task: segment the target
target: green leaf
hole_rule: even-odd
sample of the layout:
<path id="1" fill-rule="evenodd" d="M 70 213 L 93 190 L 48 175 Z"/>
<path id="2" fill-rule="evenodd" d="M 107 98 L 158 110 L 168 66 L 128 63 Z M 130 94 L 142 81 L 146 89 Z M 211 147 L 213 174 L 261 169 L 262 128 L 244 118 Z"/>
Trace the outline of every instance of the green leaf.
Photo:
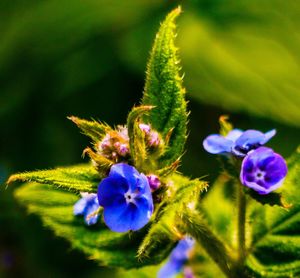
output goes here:
<path id="1" fill-rule="evenodd" d="M 251 223 L 252 231 L 252 243 L 248 252 L 247 268 L 258 277 L 298 277 L 300 274 L 300 175 L 300 149 L 288 161 L 288 166 L 289 172 L 286 180 L 282 188 L 284 196 L 286 197 L 288 202 L 292 204 L 292 208 L 284 209 L 277 207 L 261 206 L 257 206 L 253 209 L 251 217 L 254 221 Z"/>
<path id="2" fill-rule="evenodd" d="M 52 185 L 60 189 L 64 189 L 78 193 L 81 192 L 95 192 L 100 181 L 100 177 L 97 171 L 89 164 L 82 164 L 73 166 L 64 167 L 48 170 L 42 170 L 30 172 L 20 173 L 12 175 L 7 182 L 7 185 L 17 181 L 22 182 L 35 182 L 43 184 Z"/>
<path id="3" fill-rule="evenodd" d="M 145 122 L 150 122 L 154 128 L 158 131 L 166 138 L 171 130 L 172 132 L 169 142 L 169 147 L 163 159 L 163 164 L 168 164 L 173 162 L 182 154 L 186 138 L 187 113 L 186 109 L 185 90 L 182 85 L 182 78 L 180 74 L 180 69 L 179 60 L 177 54 L 177 49 L 174 44 L 176 26 L 174 22 L 177 17 L 181 12 L 181 8 L 179 7 L 169 14 L 161 25 L 155 40 L 147 67 L 146 81 L 142 103 L 144 105 L 156 106 L 145 118 Z"/>
<path id="4" fill-rule="evenodd" d="M 156 219 L 143 229 L 137 232 L 125 233 L 116 233 L 109 230 L 104 223 L 99 223 L 91 228 L 85 225 L 82 217 L 75 217 L 73 214 L 73 207 L 79 197 L 72 192 L 55 188 L 52 183 L 48 184 L 28 183 L 22 186 L 15 191 L 15 196 L 21 204 L 26 206 L 29 212 L 39 215 L 44 225 L 52 229 L 56 235 L 64 238 L 70 242 L 73 248 L 81 250 L 91 259 L 96 260 L 102 265 L 126 268 L 130 268 L 141 267 L 147 265 L 157 264 L 166 258 L 169 253 L 180 236 L 176 228 L 177 223 L 175 216 L 176 212 L 184 210 L 187 205 L 192 206 L 198 200 L 200 191 L 206 188 L 206 183 L 198 181 L 190 181 L 186 178 L 178 175 L 173 175 L 172 180 L 169 180 L 169 185 L 174 189 L 173 193 L 168 199 L 167 203 L 160 206 L 161 210 L 156 215 Z M 178 185 L 178 190 L 174 185 Z M 64 187 L 61 189 L 68 189 Z"/>
<path id="5" fill-rule="evenodd" d="M 49 185 L 32 183 L 27 183 L 15 191 L 15 196 L 19 202 L 27 207 L 29 212 L 39 215 L 44 225 L 52 229 L 56 236 L 62 237 L 69 241 L 73 247 L 82 251 L 92 260 L 96 260 L 102 265 L 127 268 L 138 267 L 144 265 L 136 259 L 136 253 L 143 231 L 139 233 L 116 233 L 111 231 L 103 224 L 98 224 L 92 228 L 85 225 L 82 217 L 75 217 L 73 214 L 73 207 L 79 197 L 70 192 L 62 191 L 57 190 Z M 145 261 L 144 264 L 151 263 L 151 261 Z"/>
<path id="6" fill-rule="evenodd" d="M 167 183 L 174 188 L 171 196 L 160 205 L 159 212 L 149 231 L 138 250 L 138 257 L 142 260 L 145 258 L 150 257 L 154 254 L 160 254 L 163 259 L 170 251 L 181 236 L 178 230 L 178 224 L 177 213 L 180 212 L 184 213 L 188 207 L 193 208 L 195 207 L 200 197 L 200 193 L 207 188 L 207 182 L 196 180 L 190 180 L 185 177 L 178 175 L 172 175 L 172 178 Z M 164 241 L 168 242 L 168 247 L 164 250 L 159 250 L 160 246 L 160 242 Z"/>
<path id="7" fill-rule="evenodd" d="M 74 116 L 67 117 L 78 126 L 82 132 L 84 134 L 90 137 L 93 141 L 93 142 L 97 142 L 101 140 L 105 135 L 107 132 L 111 131 L 111 129 L 107 124 L 96 121 L 95 120 L 89 121 L 75 117 L 76 116 Z"/>

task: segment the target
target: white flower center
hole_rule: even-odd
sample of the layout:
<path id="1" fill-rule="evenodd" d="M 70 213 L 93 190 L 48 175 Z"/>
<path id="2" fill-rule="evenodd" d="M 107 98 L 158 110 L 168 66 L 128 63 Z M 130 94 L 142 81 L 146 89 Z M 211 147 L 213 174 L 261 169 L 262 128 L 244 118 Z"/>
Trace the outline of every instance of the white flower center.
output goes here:
<path id="1" fill-rule="evenodd" d="M 135 199 L 138 194 L 137 192 L 133 192 L 130 191 L 126 192 L 124 196 L 127 204 L 130 203 L 135 203 Z"/>
<path id="2" fill-rule="evenodd" d="M 258 170 L 257 170 L 255 174 L 256 179 L 260 180 L 264 179 L 265 173 L 265 172 Z"/>

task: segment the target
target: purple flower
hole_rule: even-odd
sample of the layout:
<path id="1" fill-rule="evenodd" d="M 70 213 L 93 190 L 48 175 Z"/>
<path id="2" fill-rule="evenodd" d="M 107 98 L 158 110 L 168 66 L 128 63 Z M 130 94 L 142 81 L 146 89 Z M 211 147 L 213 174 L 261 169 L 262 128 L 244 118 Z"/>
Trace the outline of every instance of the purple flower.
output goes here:
<path id="1" fill-rule="evenodd" d="M 287 173 L 287 166 L 285 161 L 282 156 L 276 153 L 272 149 L 265 147 L 261 147 L 248 153 L 248 155 L 243 159 L 242 166 L 240 176 L 241 183 L 246 186 L 255 190 L 260 194 L 267 194 L 281 186 L 285 177 Z"/>
<path id="2" fill-rule="evenodd" d="M 84 217 L 85 222 L 87 225 L 91 225 L 96 224 L 97 221 L 99 216 L 98 214 L 93 215 L 99 208 L 99 204 L 98 202 L 97 195 L 93 193 L 89 194 L 90 193 L 81 193 L 82 197 L 80 200 L 75 203 L 74 208 L 74 215 L 78 216 L 79 215 L 83 215 Z"/>
<path id="3" fill-rule="evenodd" d="M 159 270 L 157 277 L 160 278 L 170 278 L 174 277 L 183 270 L 184 265 L 188 259 L 189 258 L 189 254 L 195 243 L 194 239 L 188 236 L 181 240 L 180 240 L 176 247 L 173 250 L 170 255 L 168 260 L 164 266 Z"/>
<path id="4" fill-rule="evenodd" d="M 103 179 L 100 183 L 98 189 L 98 197 L 99 203 L 104 209 L 103 215 L 104 217 L 104 221 L 111 230 L 117 232 L 125 232 L 131 230 L 135 231 L 140 229 L 148 223 L 153 212 L 153 203 L 150 186 L 146 177 L 144 174 L 140 174 L 134 167 L 124 163 L 120 163 L 112 166 L 108 177 Z"/>
<path id="5" fill-rule="evenodd" d="M 243 157 L 250 151 L 259 147 L 263 145 L 269 141 L 276 133 L 274 129 L 270 131 L 265 133 L 255 130 L 249 130 L 243 131 L 238 129 L 234 129 L 225 136 L 223 136 L 218 134 L 214 134 L 207 137 L 203 142 L 203 146 L 206 151 L 213 154 L 229 154 L 231 153 L 236 156 Z"/>
<path id="6" fill-rule="evenodd" d="M 156 190 L 160 187 L 161 183 L 159 179 L 156 175 L 152 174 L 148 175 L 147 176 L 147 177 L 151 190 L 155 191 Z"/>

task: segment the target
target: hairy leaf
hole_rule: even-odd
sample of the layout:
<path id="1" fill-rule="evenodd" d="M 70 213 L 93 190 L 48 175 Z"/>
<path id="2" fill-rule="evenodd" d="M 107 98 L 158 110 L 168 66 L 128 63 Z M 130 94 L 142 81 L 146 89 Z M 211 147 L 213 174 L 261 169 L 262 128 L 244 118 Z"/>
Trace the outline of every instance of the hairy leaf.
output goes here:
<path id="1" fill-rule="evenodd" d="M 82 217 L 75 217 L 73 214 L 73 207 L 75 203 L 79 198 L 71 192 L 59 191 L 52 187 L 44 184 L 28 183 L 16 190 L 15 195 L 20 202 L 27 207 L 30 213 L 38 214 L 41 218 L 45 226 L 51 228 L 57 236 L 65 238 L 71 243 L 72 247 L 83 251 L 91 260 L 96 260 L 102 265 L 128 268 L 137 267 L 142 265 L 136 258 L 136 252 L 140 239 L 141 233 L 136 233 L 132 234 L 126 233 L 116 233 L 111 231 L 103 224 L 98 224 L 92 228 L 85 225 Z"/>
<path id="2" fill-rule="evenodd" d="M 72 247 L 81 250 L 91 259 L 96 260 L 102 265 L 126 268 L 131 268 L 160 263 L 169 253 L 179 238 L 176 228 L 176 221 L 175 217 L 176 211 L 183 211 L 187 205 L 191 205 L 198 199 L 200 191 L 206 187 L 206 183 L 197 181 L 190 181 L 182 176 L 174 175 L 172 180 L 169 181 L 171 187 L 175 183 L 180 187 L 168 198 L 168 204 L 164 206 L 157 217 L 157 221 L 154 221 L 142 230 L 132 233 L 116 233 L 109 230 L 102 222 L 92 227 L 88 227 L 85 225 L 82 217 L 76 217 L 72 214 L 74 205 L 79 198 L 72 192 L 65 190 L 58 190 L 50 184 L 27 183 L 15 191 L 15 195 L 21 204 L 26 206 L 30 212 L 40 216 L 44 225 L 52 229 L 56 235 L 64 238 L 71 242 Z"/>
<path id="3" fill-rule="evenodd" d="M 161 253 L 163 258 L 171 249 L 180 237 L 177 227 L 178 223 L 177 214 L 179 211 L 184 214 L 188 207 L 195 208 L 201 192 L 207 187 L 207 182 L 196 180 L 191 180 L 179 175 L 173 175 L 171 180 L 169 182 L 169 186 L 175 189 L 172 194 L 165 202 L 161 204 L 160 211 L 146 236 L 138 250 L 138 255 L 140 259 L 151 257 L 151 254 L 156 254 Z M 169 243 L 168 249 L 163 250 L 159 250 L 160 242 L 165 241 Z"/>
<path id="4" fill-rule="evenodd" d="M 278 207 L 260 206 L 252 211 L 252 216 L 253 222 L 251 226 L 253 227 L 252 236 L 252 243 L 248 253 L 247 267 L 258 277 L 298 277 L 300 274 L 300 175 L 300 149 L 298 152 L 291 157 L 288 162 L 289 172 L 285 183 L 283 186 L 283 193 L 287 200 L 292 206 L 288 209 L 283 209 Z"/>
<path id="5" fill-rule="evenodd" d="M 71 116 L 67 118 L 69 119 L 77 125 L 82 132 L 84 134 L 90 137 L 93 141 L 94 142 L 100 141 L 105 135 L 107 132 L 111 131 L 111 129 L 107 124 L 98 122 L 94 120 L 90 121 L 78 118 L 74 116 Z"/>
<path id="6" fill-rule="evenodd" d="M 183 228 L 186 232 L 192 236 L 200 243 L 203 248 L 210 256 L 219 266 L 224 273 L 229 277 L 236 277 L 231 275 L 234 264 L 232 259 L 229 255 L 229 251 L 221 240 L 212 232 L 207 224 L 203 219 L 200 214 L 191 211 L 188 209 L 184 212 L 177 213 L 184 223 L 184 228 Z"/>
<path id="7" fill-rule="evenodd" d="M 177 49 L 174 44 L 176 26 L 174 22 L 181 11 L 180 7 L 170 13 L 162 24 L 158 32 L 152 49 L 150 58 L 147 67 L 146 81 L 142 103 L 144 105 L 151 105 L 156 107 L 145 118 L 145 122 L 150 122 L 155 129 L 165 136 L 173 130 L 169 141 L 169 147 L 162 161 L 166 164 L 174 161 L 182 154 L 186 137 L 187 114 L 185 96 L 185 90 L 182 85 L 182 78 L 180 75 L 180 69 L 179 60 L 177 54 Z"/>
<path id="8" fill-rule="evenodd" d="M 75 192 L 77 193 L 82 192 L 95 192 L 100 181 L 100 177 L 97 171 L 89 164 L 83 164 L 79 165 L 71 166 L 47 170 L 42 170 L 30 172 L 26 172 L 12 175 L 6 184 L 10 184 L 17 181 L 24 182 L 35 182 L 43 184 L 52 185 L 59 188 Z"/>

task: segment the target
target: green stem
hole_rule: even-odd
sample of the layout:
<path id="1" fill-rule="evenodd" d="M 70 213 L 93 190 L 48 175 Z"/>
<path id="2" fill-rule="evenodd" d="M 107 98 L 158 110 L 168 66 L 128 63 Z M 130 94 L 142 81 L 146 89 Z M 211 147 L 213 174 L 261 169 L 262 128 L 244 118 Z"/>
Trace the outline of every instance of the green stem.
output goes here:
<path id="1" fill-rule="evenodd" d="M 199 214 L 191 211 L 185 211 L 183 214 L 179 215 L 183 222 L 184 226 L 182 231 L 189 234 L 196 239 L 203 248 L 211 258 L 219 267 L 227 277 L 233 278 L 236 277 L 240 277 L 235 275 L 234 264 L 231 257 L 229 256 L 228 251 L 224 243 L 214 233 L 207 225 Z"/>
<path id="2" fill-rule="evenodd" d="M 237 200 L 238 204 L 238 263 L 240 266 L 243 265 L 246 255 L 245 233 L 246 212 L 246 197 L 243 191 L 243 188 L 241 184 L 238 184 L 238 196 Z"/>

